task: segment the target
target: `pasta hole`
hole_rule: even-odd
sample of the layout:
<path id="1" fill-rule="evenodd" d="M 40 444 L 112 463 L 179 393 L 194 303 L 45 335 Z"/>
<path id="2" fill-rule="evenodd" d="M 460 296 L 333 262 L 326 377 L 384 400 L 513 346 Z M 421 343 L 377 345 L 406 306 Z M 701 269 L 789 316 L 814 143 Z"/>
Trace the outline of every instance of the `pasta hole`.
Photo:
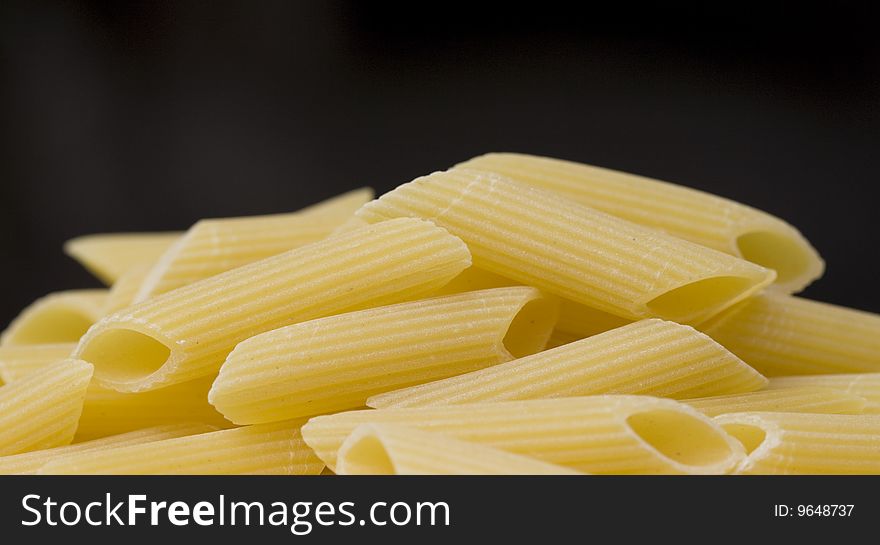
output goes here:
<path id="1" fill-rule="evenodd" d="M 515 358 L 527 356 L 538 352 L 544 349 L 548 341 L 557 318 L 558 304 L 555 299 L 546 297 L 539 297 L 526 303 L 512 320 L 502 342 L 506 350 Z"/>
<path id="2" fill-rule="evenodd" d="M 731 447 L 724 436 L 706 422 L 688 414 L 670 410 L 659 409 L 633 414 L 627 418 L 627 423 L 632 431 L 663 456 L 677 463 L 692 466 L 709 466 L 723 462 L 732 455 Z"/>
<path id="3" fill-rule="evenodd" d="M 369 433 L 353 437 L 344 452 L 341 450 L 337 468 L 340 473 L 355 475 L 390 475 L 395 474 L 395 467 L 382 442 L 376 435 Z"/>
<path id="4" fill-rule="evenodd" d="M 36 313 L 27 319 L 16 328 L 14 336 L 14 342 L 20 344 L 68 343 L 75 343 L 85 334 L 93 322 L 91 318 L 86 316 L 82 313 L 72 309 L 52 308 Z"/>
<path id="5" fill-rule="evenodd" d="M 777 271 L 777 282 L 785 283 L 796 279 L 810 268 L 812 254 L 809 249 L 795 238 L 778 233 L 765 231 L 756 231 L 743 234 L 737 238 L 736 245 L 742 257 L 747 260 Z"/>
<path id="6" fill-rule="evenodd" d="M 726 307 L 726 305 L 752 286 L 753 282 L 747 278 L 730 276 L 721 276 L 701 280 L 676 288 L 661 295 L 650 301 L 647 306 L 650 311 L 660 317 L 681 323 L 695 322 L 707 317 Z"/>
<path id="7" fill-rule="evenodd" d="M 750 454 L 762 444 L 766 438 L 766 431 L 757 426 L 739 423 L 723 424 L 723 429 L 740 442 L 746 450 L 746 454 Z"/>
<path id="8" fill-rule="evenodd" d="M 127 382 L 141 379 L 155 372 L 163 366 L 170 355 L 170 349 L 159 341 L 145 334 L 129 329 L 111 329 L 99 333 L 87 342 L 79 357 L 95 365 L 96 375 L 112 381 Z"/>

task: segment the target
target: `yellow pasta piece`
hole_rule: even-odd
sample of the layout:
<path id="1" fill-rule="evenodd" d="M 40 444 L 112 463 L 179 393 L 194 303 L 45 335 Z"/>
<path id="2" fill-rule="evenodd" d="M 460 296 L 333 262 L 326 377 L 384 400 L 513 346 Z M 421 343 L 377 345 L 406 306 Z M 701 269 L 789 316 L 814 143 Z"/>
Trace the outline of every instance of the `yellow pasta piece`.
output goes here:
<path id="1" fill-rule="evenodd" d="M 232 425 L 208 403 L 207 395 L 214 378 L 211 376 L 143 393 L 121 393 L 92 384 L 88 388 L 75 438 L 76 442 L 118 434 L 142 428 L 187 420 L 201 422 L 220 427 L 228 427 Z M 27 376 L 67 358 L 75 347 L 74 343 L 57 345 L 28 345 L 4 347 L 0 348 L 0 374 L 7 383 L 17 382 Z"/>
<path id="2" fill-rule="evenodd" d="M 61 456 L 41 467 L 38 473 L 51 475 L 68 474 L 244 474 L 318 475 L 324 466 L 305 444 L 300 433 L 301 421 L 284 422 L 217 431 L 153 442 Z"/>
<path id="3" fill-rule="evenodd" d="M 605 214 L 572 202 L 553 193 L 537 190 L 490 173 L 462 170 L 433 173 L 403 185 L 361 208 L 357 215 L 370 223 L 396 217 L 419 217 L 432 220 L 466 242 L 478 267 L 602 311 L 630 319 L 659 317 L 681 322 L 699 322 L 756 292 L 773 281 L 774 272 L 746 261 Z"/>
<path id="4" fill-rule="evenodd" d="M 687 187 L 613 170 L 550 158 L 511 153 L 490 153 L 462 163 L 458 167 L 495 172 L 532 186 L 556 192 L 580 203 L 648 227 L 659 229 L 677 237 L 743 258 L 776 271 L 778 286 L 789 293 L 799 291 L 823 274 L 824 264 L 818 253 L 797 229 L 777 217 L 734 201 Z"/>
<path id="5" fill-rule="evenodd" d="M 80 442 L 123 433 L 139 429 L 183 421 L 201 422 L 220 428 L 228 428 L 233 426 L 208 403 L 207 395 L 214 377 L 210 376 L 154 390 L 137 393 L 122 393 L 95 385 L 89 387 L 74 442 Z"/>
<path id="6" fill-rule="evenodd" d="M 569 342 L 585 338 L 626 325 L 632 321 L 564 299 L 560 306 L 560 311 L 556 329 L 562 338 L 570 338 Z"/>
<path id="7" fill-rule="evenodd" d="M 335 470 L 338 450 L 348 435 L 360 424 L 389 424 L 415 427 L 423 431 L 440 433 L 590 473 L 701 474 L 720 474 L 732 470 L 743 457 L 742 447 L 708 418 L 691 408 L 669 399 L 639 396 L 595 396 L 404 409 L 361 410 L 314 417 L 302 429 L 304 440 L 330 468 Z"/>
<path id="8" fill-rule="evenodd" d="M 0 457 L 0 475 L 27 474 L 33 474 L 46 464 L 58 457 L 78 453 L 94 452 L 110 448 L 115 448 L 204 433 L 217 429 L 203 423 L 178 423 L 142 429 L 121 434 L 65 446 Z"/>
<path id="9" fill-rule="evenodd" d="M 727 414 L 716 417 L 716 422 L 744 445 L 747 455 L 735 471 L 740 474 L 880 474 L 880 415 L 837 415 L 770 412 L 745 412 Z"/>
<path id="10" fill-rule="evenodd" d="M 370 407 L 411 407 L 604 394 L 643 394 L 682 399 L 703 396 L 753 391 L 766 386 L 766 379 L 710 338 L 690 327 L 655 319 L 648 319 L 553 349 L 470 373 L 371 397 L 367 402 Z"/>
<path id="11" fill-rule="evenodd" d="M 404 426 L 382 425 L 361 425 L 354 429 L 339 449 L 337 468 L 340 475 L 572 475 L 580 473 L 571 469 L 471 442 L 462 441 L 443 435 L 425 432 Z"/>
<path id="12" fill-rule="evenodd" d="M 12 345 L 0 346 L 0 378 L 6 383 L 12 383 L 51 364 L 69 357 L 75 348 L 76 343 L 60 343 L 58 344 L 44 344 Z"/>
<path id="13" fill-rule="evenodd" d="M 14 383 L 0 387 L 0 456 L 4 456 L 65 445 L 70 443 L 74 436 L 88 386 L 94 367 L 83 361 L 65 360 L 49 366 Z"/>
<path id="14" fill-rule="evenodd" d="M 434 295 L 448 295 L 486 289 L 517 286 L 522 284 L 508 278 L 472 266 L 465 270 L 444 286 L 437 291 Z"/>
<path id="15" fill-rule="evenodd" d="M 161 232 L 157 233 L 117 233 L 86 235 L 69 240 L 64 245 L 65 252 L 107 285 L 112 285 L 131 268 L 151 265 L 183 234 L 179 232 Z"/>
<path id="16" fill-rule="evenodd" d="M 542 350 L 556 321 L 557 299 L 543 297 L 539 290 L 527 287 L 512 287 L 476 291 L 376 308 L 324 318 L 280 328 L 245 340 L 229 354 L 207 399 L 235 424 L 255 424 L 362 407 L 370 395 L 480 369 Z"/>
<path id="17" fill-rule="evenodd" d="M 783 389 L 805 387 L 811 387 L 828 388 L 842 391 L 852 395 L 858 396 L 866 400 L 865 413 L 880 414 L 880 373 L 865 373 L 860 374 L 811 375 L 801 376 L 787 376 L 770 379 L 768 388 L 774 389 L 779 388 Z"/>
<path id="18" fill-rule="evenodd" d="M 90 326 L 102 316 L 107 297 L 107 290 L 96 289 L 92 290 L 72 290 L 53 293 L 38 299 L 22 311 L 10 324 L 0 337 L 0 346 L 14 345 L 60 343 L 77 342 Z"/>
<path id="19" fill-rule="evenodd" d="M 866 399 L 838 390 L 827 388 L 803 387 L 792 387 L 766 390 L 739 394 L 691 399 L 682 401 L 710 417 L 722 414 L 737 412 L 764 411 L 835 414 L 861 414 L 866 406 Z"/>
<path id="20" fill-rule="evenodd" d="M 767 377 L 794 375 L 880 372 L 880 315 L 801 298 L 768 292 L 748 300 L 699 327 Z"/>
<path id="21" fill-rule="evenodd" d="M 246 217 L 201 220 L 191 227 L 183 237 L 170 247 L 158 261 L 141 284 L 132 302 L 138 302 L 226 271 L 326 238 L 341 224 L 351 217 L 359 207 L 373 198 L 373 191 L 367 187 L 346 193 L 294 213 Z"/>
<path id="22" fill-rule="evenodd" d="M 103 315 L 109 315 L 133 304 L 136 296 L 152 267 L 142 265 L 133 267 L 120 276 L 110 289 L 103 310 Z"/>
<path id="23" fill-rule="evenodd" d="M 125 309 L 98 322 L 82 339 L 74 355 L 96 365 L 95 378 L 100 385 L 120 391 L 134 392 L 155 389 L 215 373 L 234 346 L 247 338 L 282 326 L 330 315 L 416 298 L 437 289 L 470 265 L 470 254 L 462 241 L 432 223 L 413 219 L 402 219 L 377 224 L 326 239 L 189 285 Z"/>

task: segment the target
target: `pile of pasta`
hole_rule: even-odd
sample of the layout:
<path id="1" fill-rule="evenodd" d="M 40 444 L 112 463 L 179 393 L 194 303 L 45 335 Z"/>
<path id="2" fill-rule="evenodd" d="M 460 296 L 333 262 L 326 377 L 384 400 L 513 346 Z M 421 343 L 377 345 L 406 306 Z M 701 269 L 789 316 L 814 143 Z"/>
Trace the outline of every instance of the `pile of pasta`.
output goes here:
<path id="1" fill-rule="evenodd" d="M 880 316 L 793 295 L 821 276 L 825 264 L 797 229 L 768 213 L 690 188 L 577 163 L 521 154 L 491 153 L 406 183 L 375 200 L 370 189 L 359 189 L 294 213 L 199 221 L 185 232 L 89 235 L 68 242 L 64 250 L 110 287 L 60 292 L 43 297 L 22 311 L 0 337 L 0 473 L 10 474 L 857 474 L 880 473 Z"/>

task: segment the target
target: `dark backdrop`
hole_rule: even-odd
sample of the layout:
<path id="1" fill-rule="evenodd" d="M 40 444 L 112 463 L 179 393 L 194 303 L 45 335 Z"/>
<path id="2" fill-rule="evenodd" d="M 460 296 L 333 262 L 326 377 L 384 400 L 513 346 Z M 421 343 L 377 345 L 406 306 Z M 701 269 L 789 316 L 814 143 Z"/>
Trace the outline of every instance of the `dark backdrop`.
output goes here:
<path id="1" fill-rule="evenodd" d="M 5 323 L 26 303 L 50 290 L 98 285 L 59 251 L 64 240 L 78 234 L 106 231 L 183 229 L 200 217 L 284 212 L 366 183 L 383 192 L 409 179 L 489 150 L 509 150 L 546 154 L 636 172 L 709 190 L 773 212 L 799 226 L 829 261 L 826 277 L 807 292 L 816 298 L 880 312 L 878 204 L 875 195 L 880 119 L 880 82 L 874 8 L 836 3 L 834 11 L 813 11 L 798 4 L 715 2 L 709 7 L 671 2 L 651 8 L 627 2 L 599 8 L 586 4 L 576 13 L 545 1 L 520 9 L 451 2 L 395 5 L 361 2 L 159 2 L 129 5 L 117 2 L 46 3 L 5 1 L 0 8 L 0 83 L 3 145 L 0 160 L 0 278 L 3 288 L 0 323 Z"/>

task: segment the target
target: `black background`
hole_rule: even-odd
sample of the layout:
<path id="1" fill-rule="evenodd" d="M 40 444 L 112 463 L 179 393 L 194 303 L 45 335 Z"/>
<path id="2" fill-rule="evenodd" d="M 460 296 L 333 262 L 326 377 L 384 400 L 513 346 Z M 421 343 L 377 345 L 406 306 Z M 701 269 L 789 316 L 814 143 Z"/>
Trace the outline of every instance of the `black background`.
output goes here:
<path id="1" fill-rule="evenodd" d="M 459 2 L 393 4 L 358 2 L 79 2 L 5 1 L 0 4 L 0 105 L 3 143 L 0 155 L 0 326 L 35 297 L 57 289 L 98 285 L 59 251 L 63 240 L 79 234 L 107 231 L 183 229 L 200 217 L 271 213 L 292 209 L 367 183 L 382 192 L 412 178 L 487 151 L 521 151 L 551 155 L 640 173 L 705 189 L 766 209 L 798 225 L 829 261 L 826 277 L 806 293 L 815 298 L 880 312 L 876 179 L 880 120 L 880 57 L 874 37 L 878 11 L 867 4 L 834 3 L 834 8 L 810 8 L 797 3 L 628 3 L 581 4 L 577 12 L 549 2 L 493 6 Z"/>

